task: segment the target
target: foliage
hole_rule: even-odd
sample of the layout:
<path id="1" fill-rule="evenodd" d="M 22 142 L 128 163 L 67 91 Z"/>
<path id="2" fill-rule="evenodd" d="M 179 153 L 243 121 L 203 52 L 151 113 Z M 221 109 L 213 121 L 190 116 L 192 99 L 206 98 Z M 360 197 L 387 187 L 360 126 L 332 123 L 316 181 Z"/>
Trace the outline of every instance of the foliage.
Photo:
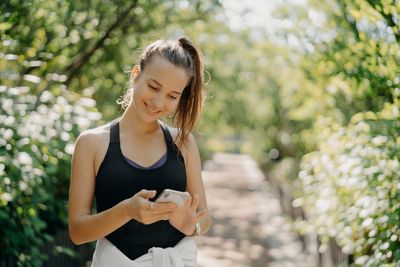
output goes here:
<path id="1" fill-rule="evenodd" d="M 301 231 L 317 233 L 323 237 L 324 245 L 319 249 L 324 250 L 329 238 L 334 238 L 340 243 L 344 252 L 354 254 L 357 266 L 386 266 L 400 261 L 399 223 L 399 184 L 398 180 L 399 166 L 399 131 L 400 63 L 399 6 L 397 1 L 372 1 L 364 0 L 338 1 L 310 1 L 306 7 L 291 8 L 286 6 L 280 9 L 281 18 L 294 20 L 293 27 L 284 30 L 285 37 L 294 43 L 293 50 L 297 56 L 289 63 L 287 73 L 291 73 L 292 80 L 288 81 L 286 72 L 279 80 L 286 125 L 297 149 L 297 158 L 301 158 L 300 172 L 289 179 L 298 198 L 294 203 L 305 208 L 308 219 L 299 223 Z M 287 174 L 280 169 L 286 166 L 285 160 L 278 164 L 272 174 Z"/>
<path id="2" fill-rule="evenodd" d="M 207 20 L 219 2 L 211 0 L 207 1 L 110 1 L 97 0 L 86 2 L 71 0 L 55 1 L 35 0 L 31 1 L 12 0 L 0 2 L 0 192 L 0 259 L 11 257 L 19 266 L 40 266 L 47 255 L 40 251 L 44 243 L 51 241 L 56 232 L 66 230 L 68 193 L 71 155 L 74 141 L 80 133 L 86 129 L 103 123 L 101 118 L 114 119 L 119 110 L 115 102 L 126 88 L 128 76 L 125 72 L 135 63 L 130 54 L 150 40 L 158 39 L 163 34 L 165 25 L 190 24 L 195 21 Z M 179 27 L 175 26 L 174 37 L 180 33 Z M 59 247 L 58 252 L 63 253 L 64 249 Z"/>
<path id="3" fill-rule="evenodd" d="M 304 206 L 320 218 L 332 218 L 327 220 L 308 221 L 310 229 L 318 229 L 325 236 L 333 236 L 324 222 L 337 221 L 336 229 L 351 229 L 351 233 L 340 239 L 343 245 L 366 262 L 385 261 L 371 250 L 382 246 L 384 257 L 391 251 L 387 261 L 397 259 L 394 246 L 385 235 L 395 223 L 372 224 L 379 230 L 369 238 L 371 231 L 368 227 L 358 229 L 355 224 L 340 216 L 350 209 L 356 213 L 360 196 L 350 199 L 353 188 L 341 183 L 340 191 L 335 179 L 344 179 L 338 169 L 323 179 L 327 166 L 317 164 L 327 157 L 332 166 L 340 166 L 342 158 L 352 157 L 361 171 L 379 168 L 376 172 L 384 175 L 382 185 L 372 187 L 375 175 L 359 183 L 367 186 L 358 192 L 372 201 L 381 194 L 376 190 L 380 186 L 384 193 L 396 185 L 388 172 L 395 172 L 395 157 L 391 153 L 398 151 L 398 140 L 391 127 L 398 130 L 397 115 L 384 116 L 388 109 L 398 110 L 400 91 L 399 18 L 399 6 L 396 1 L 378 1 L 362 0 L 310 1 L 307 7 L 286 4 L 275 12 L 288 27 L 282 29 L 271 39 L 265 32 L 248 29 L 235 30 L 227 26 L 228 19 L 217 0 L 197 1 L 94 0 L 87 2 L 72 0 L 51 1 L 41 0 L 9 0 L 0 3 L 0 92 L 1 99 L 0 140 L 0 223 L 1 227 L 0 256 L 13 255 L 23 265 L 39 266 L 42 259 L 39 248 L 59 228 L 66 225 L 66 205 L 71 146 L 77 135 L 86 128 L 101 124 L 121 114 L 115 102 L 128 86 L 129 70 L 136 61 L 141 48 L 154 39 L 188 35 L 204 54 L 208 77 L 206 107 L 197 138 L 204 157 L 217 150 L 251 153 L 263 164 L 279 166 L 270 172 L 284 182 L 290 182 L 299 197 L 305 196 Z M 320 197 L 318 189 L 322 184 L 335 200 L 336 210 L 326 212 L 324 217 L 307 197 Z M 297 177 L 300 159 L 304 156 L 301 175 L 311 176 L 315 184 L 307 184 Z M 351 153 L 359 148 L 376 151 L 377 158 Z M 379 209 L 380 201 L 372 222 L 396 211 Z M 399 195 L 393 194 L 383 200 L 395 207 Z M 386 139 L 387 143 L 370 147 L 372 140 Z M 388 171 L 380 165 L 381 159 L 394 165 Z M 335 148 L 326 140 L 333 140 L 342 146 Z M 305 190 L 311 190 L 316 194 L 308 196 Z M 372 132 L 368 133 L 363 127 L 369 127 Z"/>
<path id="4" fill-rule="evenodd" d="M 1 232 L 0 249 L 2 258 L 8 255 L 16 258 L 19 266 L 39 266 L 44 257 L 40 250 L 43 243 L 51 241 L 51 235 L 60 230 L 65 228 L 67 200 L 70 168 L 70 160 L 73 149 L 73 143 L 79 133 L 90 126 L 92 122 L 100 118 L 94 107 L 95 102 L 91 99 L 74 96 L 65 91 L 57 97 L 47 92 L 41 96 L 40 104 L 36 110 L 31 109 L 36 101 L 34 94 L 30 94 L 30 90 L 28 86 L 12 87 L 0 86 L 0 141 L 1 145 L 0 156 L 0 218 Z"/>
<path id="5" fill-rule="evenodd" d="M 166 37 L 164 29 L 165 25 L 176 25 L 172 36 L 176 36 L 182 33 L 179 28 L 179 24 L 188 26 L 197 21 L 205 21 L 213 14 L 212 10 L 218 7 L 218 1 L 214 0 L 185 2 L 176 0 L 166 1 L 142 1 L 136 0 L 110 1 L 96 0 L 85 2 L 75 0 L 69 1 L 58 1 L 36 0 L 32 1 L 12 0 L 0 4 L 0 30 L 4 32 L 1 37 L 3 51 L 18 56 L 14 60 L 18 65 L 12 75 L 7 72 L 2 73 L 4 79 L 23 79 L 24 75 L 32 74 L 42 78 L 33 93 L 39 94 L 43 91 L 49 90 L 53 82 L 61 82 L 68 86 L 68 90 L 81 93 L 85 90 L 91 92 L 106 120 L 114 118 L 119 109 L 115 102 L 118 96 L 122 94 L 128 85 L 129 69 L 135 62 L 135 56 L 143 46 L 157 38 Z"/>
<path id="6" fill-rule="evenodd" d="M 385 18 L 366 1 L 343 1 L 339 0 L 327 2 L 310 1 L 310 5 L 305 8 L 297 8 L 297 24 L 286 31 L 287 38 L 294 38 L 299 42 L 297 55 L 301 58 L 298 62 L 291 63 L 288 72 L 293 73 L 294 81 L 288 81 L 287 75 L 283 75 L 280 84 L 282 91 L 283 106 L 290 122 L 290 126 L 293 138 L 303 154 L 317 148 L 318 144 L 313 137 L 318 135 L 320 129 L 318 123 L 325 120 L 333 120 L 345 126 L 354 114 L 366 111 L 378 112 L 382 109 L 385 103 L 393 103 L 399 94 L 399 45 L 395 33 L 398 26 L 388 27 Z M 294 19 L 290 12 L 296 12 L 292 10 L 282 10 L 282 17 Z M 400 7 L 394 4 L 384 3 L 385 10 L 392 10 Z"/>
<path id="7" fill-rule="evenodd" d="M 360 113 L 355 115 L 348 126 L 337 128 L 333 126 L 323 135 L 319 150 L 308 154 L 303 157 L 299 176 L 303 185 L 304 195 L 294 202 L 304 208 L 307 214 L 307 220 L 300 223 L 308 233 L 318 233 L 326 243 L 330 237 L 335 238 L 346 253 L 355 255 L 357 264 L 361 266 L 376 266 L 400 261 L 400 183 L 398 176 L 400 169 L 400 164 L 398 156 L 400 152 L 400 124 L 398 107 L 388 105 L 386 113 L 392 113 L 392 116 L 384 116 L 371 113 Z"/>

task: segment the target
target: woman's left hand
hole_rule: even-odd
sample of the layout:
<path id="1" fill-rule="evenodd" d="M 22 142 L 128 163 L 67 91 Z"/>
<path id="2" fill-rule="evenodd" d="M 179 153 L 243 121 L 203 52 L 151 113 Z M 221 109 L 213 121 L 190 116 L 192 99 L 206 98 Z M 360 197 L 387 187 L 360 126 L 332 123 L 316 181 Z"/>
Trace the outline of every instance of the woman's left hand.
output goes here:
<path id="1" fill-rule="evenodd" d="M 204 210 L 197 212 L 197 210 L 199 203 L 199 198 L 198 194 L 194 194 L 193 200 L 190 194 L 189 197 L 185 202 L 184 206 L 177 207 L 174 212 L 170 215 L 169 220 L 170 224 L 178 230 L 188 236 L 193 234 L 195 230 L 195 226 L 198 221 L 207 214 L 207 210 Z"/>

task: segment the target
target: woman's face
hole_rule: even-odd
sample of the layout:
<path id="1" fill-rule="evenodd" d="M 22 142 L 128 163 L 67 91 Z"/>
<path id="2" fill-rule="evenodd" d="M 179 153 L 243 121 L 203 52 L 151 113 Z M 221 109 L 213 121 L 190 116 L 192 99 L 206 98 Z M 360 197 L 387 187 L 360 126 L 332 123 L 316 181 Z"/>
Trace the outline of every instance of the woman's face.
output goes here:
<path id="1" fill-rule="evenodd" d="M 136 68 L 133 69 L 134 84 L 133 97 L 133 103 L 135 106 L 139 116 L 146 122 L 151 122 L 157 120 L 157 119 L 174 113 L 177 107 L 182 93 L 188 81 L 188 76 L 184 69 L 174 65 L 166 59 L 159 56 L 154 56 L 146 66 L 145 70 L 141 72 Z"/>

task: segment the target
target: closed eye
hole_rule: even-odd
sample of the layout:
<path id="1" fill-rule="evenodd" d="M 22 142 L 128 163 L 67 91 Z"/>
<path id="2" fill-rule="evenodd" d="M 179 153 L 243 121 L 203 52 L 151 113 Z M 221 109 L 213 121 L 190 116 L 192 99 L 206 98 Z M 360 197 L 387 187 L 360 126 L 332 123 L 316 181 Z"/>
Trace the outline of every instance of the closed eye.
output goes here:
<path id="1" fill-rule="evenodd" d="M 153 85 L 148 84 L 148 87 L 154 91 L 158 91 L 161 90 L 157 87 L 151 86 Z M 177 97 L 170 95 L 169 98 L 173 100 L 176 100 L 177 98 Z"/>
<path id="2" fill-rule="evenodd" d="M 157 91 L 160 89 L 153 86 L 149 85 L 148 85 L 152 90 Z"/>

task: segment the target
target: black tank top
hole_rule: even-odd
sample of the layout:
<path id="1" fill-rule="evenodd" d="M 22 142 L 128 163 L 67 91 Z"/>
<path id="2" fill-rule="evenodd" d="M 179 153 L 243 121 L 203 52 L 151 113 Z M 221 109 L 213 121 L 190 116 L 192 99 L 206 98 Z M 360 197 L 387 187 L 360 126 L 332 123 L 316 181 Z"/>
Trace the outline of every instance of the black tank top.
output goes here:
<path id="1" fill-rule="evenodd" d="M 122 201 L 131 197 L 142 189 L 153 190 L 157 190 L 157 195 L 151 201 L 160 195 L 163 190 L 167 188 L 182 191 L 186 191 L 186 174 L 184 160 L 178 148 L 175 144 L 167 127 L 161 124 L 161 126 L 167 145 L 167 159 L 165 163 L 158 167 L 153 169 L 143 169 L 137 168 L 128 163 L 121 151 L 119 133 L 119 119 L 111 121 L 110 132 L 110 142 L 104 159 L 100 166 L 96 177 L 95 194 L 97 212 L 101 212 L 110 208 Z M 159 221 L 152 224 L 146 225 L 132 219 L 124 225 L 105 237 L 128 257 L 132 260 L 147 253 L 149 248 L 154 247 L 159 247 L 163 248 L 175 246 L 185 235 L 176 229 L 167 221 Z"/>

